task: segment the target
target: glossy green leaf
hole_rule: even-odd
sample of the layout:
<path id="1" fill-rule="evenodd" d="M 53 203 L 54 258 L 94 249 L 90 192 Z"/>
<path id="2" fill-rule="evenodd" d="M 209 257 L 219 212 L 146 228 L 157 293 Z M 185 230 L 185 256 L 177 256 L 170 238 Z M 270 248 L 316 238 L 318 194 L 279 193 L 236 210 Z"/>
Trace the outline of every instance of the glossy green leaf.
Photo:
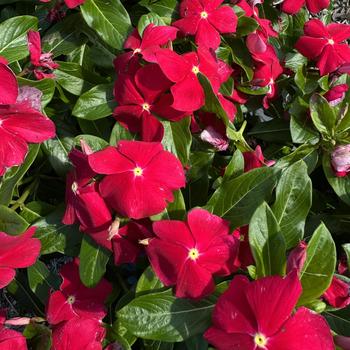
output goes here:
<path id="1" fill-rule="evenodd" d="M 332 330 L 338 334 L 341 335 L 345 336 L 350 337 L 350 307 L 348 306 L 347 308 L 335 311 L 327 311 L 323 314 Z"/>
<path id="2" fill-rule="evenodd" d="M 286 262 L 286 248 L 284 239 L 280 232 L 280 228 L 275 216 L 268 205 L 264 202 L 257 208 L 252 217 L 249 226 L 249 241 L 253 256 L 256 263 L 256 273 L 258 278 L 273 275 L 284 275 Z"/>
<path id="3" fill-rule="evenodd" d="M 153 24 L 156 26 L 160 26 L 165 25 L 165 23 L 161 17 L 155 13 L 151 13 L 153 12 L 146 14 L 141 16 L 140 20 L 139 20 L 137 28 L 140 35 L 142 37 L 144 31 L 147 26 L 152 23 Z"/>
<path id="4" fill-rule="evenodd" d="M 303 268 L 300 275 L 300 279 L 302 284 L 303 292 L 297 304 L 302 305 L 312 301 L 312 300 L 320 297 L 329 286 L 331 282 L 335 269 L 336 261 L 336 248 L 331 235 L 326 226 L 322 223 L 315 231 L 307 247 L 307 257 Z"/>
<path id="5" fill-rule="evenodd" d="M 36 30 L 38 25 L 38 20 L 36 17 L 28 16 L 19 16 L 10 18 L 0 24 L 0 55 L 6 58 L 9 63 L 25 58 L 29 54 L 27 44 L 27 33 L 29 29 Z"/>
<path id="6" fill-rule="evenodd" d="M 156 275 L 151 267 L 152 266 L 148 266 L 145 270 L 140 277 L 137 283 L 136 288 L 136 294 L 138 295 L 157 291 L 165 286 L 163 284 Z"/>
<path id="7" fill-rule="evenodd" d="M 319 140 L 319 135 L 316 130 L 312 129 L 308 124 L 308 119 L 304 116 L 300 117 L 292 115 L 291 117 L 290 124 L 290 132 L 292 137 L 293 143 L 301 143 L 299 144 L 305 143 L 316 144 Z"/>
<path id="8" fill-rule="evenodd" d="M 287 249 L 294 247 L 303 238 L 304 232 L 305 221 L 312 204 L 312 184 L 307 172 L 306 164 L 302 161 L 298 161 L 290 166 L 283 172 L 276 189 L 276 201 L 272 208 L 280 228 L 280 230 L 285 240 Z"/>
<path id="9" fill-rule="evenodd" d="M 0 232 L 4 232 L 11 235 L 17 235 L 22 233 L 28 228 L 28 224 L 18 213 L 13 210 L 3 205 L 0 205 Z"/>
<path id="10" fill-rule="evenodd" d="M 250 17 L 242 16 L 238 19 L 237 29 L 236 32 L 238 36 L 245 36 L 249 34 L 254 32 L 259 26 L 259 25 L 256 20 Z"/>

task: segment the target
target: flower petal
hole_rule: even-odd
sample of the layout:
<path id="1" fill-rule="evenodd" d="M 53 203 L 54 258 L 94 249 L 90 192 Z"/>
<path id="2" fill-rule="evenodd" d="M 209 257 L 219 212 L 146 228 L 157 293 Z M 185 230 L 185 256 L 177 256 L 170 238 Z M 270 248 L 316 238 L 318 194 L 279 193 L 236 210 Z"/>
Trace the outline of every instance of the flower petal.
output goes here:
<path id="1" fill-rule="evenodd" d="M 12 104 L 16 103 L 17 98 L 18 94 L 18 85 L 17 80 L 15 75 L 10 68 L 6 65 L 2 63 L 0 63 L 0 104 Z"/>

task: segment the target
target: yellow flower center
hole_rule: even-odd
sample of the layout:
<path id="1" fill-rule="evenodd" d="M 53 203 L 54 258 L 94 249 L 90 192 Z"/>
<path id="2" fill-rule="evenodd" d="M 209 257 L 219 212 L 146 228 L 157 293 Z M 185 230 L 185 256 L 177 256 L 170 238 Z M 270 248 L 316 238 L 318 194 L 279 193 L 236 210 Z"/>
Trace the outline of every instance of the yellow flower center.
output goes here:
<path id="1" fill-rule="evenodd" d="M 202 19 L 207 19 L 208 17 L 208 13 L 205 11 L 203 11 L 203 13 L 202 11 L 200 15 Z"/>
<path id="2" fill-rule="evenodd" d="M 74 305 L 75 299 L 76 301 L 75 296 L 71 295 L 70 295 L 67 299 L 68 304 L 72 305 L 73 303 Z"/>
<path id="3" fill-rule="evenodd" d="M 265 348 L 265 347 L 267 343 L 267 338 L 263 335 L 259 333 L 257 333 L 254 338 L 254 341 L 256 345 L 260 348 Z"/>
<path id="4" fill-rule="evenodd" d="M 330 45 L 334 45 L 335 43 L 333 39 L 329 39 L 328 42 Z"/>
<path id="5" fill-rule="evenodd" d="M 138 167 L 135 167 L 133 171 L 135 176 L 142 176 L 143 172 L 142 168 Z"/>
<path id="6" fill-rule="evenodd" d="M 193 66 L 192 71 L 193 73 L 197 75 L 200 71 L 198 66 Z"/>
<path id="7" fill-rule="evenodd" d="M 189 250 L 188 254 L 188 258 L 189 258 L 194 261 L 197 259 L 198 259 L 199 255 L 199 251 L 195 248 L 193 248 Z"/>
<path id="8" fill-rule="evenodd" d="M 143 110 L 149 112 L 150 108 L 150 105 L 148 103 L 144 103 L 140 106 L 142 106 Z"/>

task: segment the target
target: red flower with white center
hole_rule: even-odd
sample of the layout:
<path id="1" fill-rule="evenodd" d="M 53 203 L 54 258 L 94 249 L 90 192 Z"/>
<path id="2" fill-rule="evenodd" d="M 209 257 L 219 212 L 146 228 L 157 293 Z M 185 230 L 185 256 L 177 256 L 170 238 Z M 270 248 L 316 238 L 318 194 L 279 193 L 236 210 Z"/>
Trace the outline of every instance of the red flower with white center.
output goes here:
<path id="1" fill-rule="evenodd" d="M 332 107 L 336 106 L 344 100 L 346 93 L 349 89 L 348 85 L 346 84 L 338 84 L 340 85 L 333 86 L 324 96 Z"/>
<path id="2" fill-rule="evenodd" d="M 251 282 L 244 276 L 235 276 L 228 289 L 218 300 L 213 313 L 213 325 L 206 331 L 204 336 L 208 342 L 215 346 L 219 350 L 229 350 L 233 349 L 256 350 L 262 349 L 269 350 L 329 350 L 334 349 L 333 338 L 329 326 L 321 316 L 303 307 L 299 308 L 292 316 L 291 314 L 302 292 L 302 286 L 295 271 L 286 277 L 274 276 L 267 277 Z"/>
<path id="3" fill-rule="evenodd" d="M 31 62 L 34 67 L 34 73 L 35 77 L 39 80 L 46 78 L 53 78 L 56 76 L 52 72 L 53 70 L 58 68 L 60 66 L 52 60 L 52 53 L 42 53 L 40 33 L 35 31 L 29 30 L 27 34 L 28 46 L 30 57 Z"/>
<path id="4" fill-rule="evenodd" d="M 313 19 L 304 24 L 304 35 L 297 42 L 295 46 L 300 53 L 309 59 L 315 60 L 322 76 L 335 71 L 345 64 L 350 63 L 350 46 L 344 41 L 350 37 L 350 25 L 334 23 L 332 23 L 326 26 L 318 19 Z"/>
<path id="5" fill-rule="evenodd" d="M 73 318 L 66 322 L 63 322 L 53 327 L 52 336 L 52 346 L 51 350 L 102 350 L 102 342 L 106 334 L 106 330 L 101 323 L 101 322 L 95 319 L 77 318 Z"/>
<path id="6" fill-rule="evenodd" d="M 299 12 L 302 7 L 306 4 L 307 9 L 313 14 L 315 14 L 319 12 L 324 9 L 328 8 L 330 3 L 330 0 L 284 0 L 281 7 L 281 10 L 286 13 L 291 14 L 295 14 Z"/>
<path id="7" fill-rule="evenodd" d="M 186 222 L 171 220 L 158 221 L 153 224 L 153 228 L 156 238 L 150 240 L 146 250 L 148 256 L 153 269 L 162 282 L 167 286 L 175 286 L 175 293 L 177 297 L 199 299 L 211 294 L 216 287 L 212 276 L 224 276 L 230 274 L 234 267 L 234 261 L 236 257 L 239 243 L 237 239 L 230 234 L 228 222 L 202 209 L 193 209 L 188 214 Z"/>
<path id="8" fill-rule="evenodd" d="M 61 270 L 60 274 L 63 280 L 59 290 L 52 293 L 49 298 L 47 309 L 47 319 L 50 324 L 55 325 L 63 321 L 68 321 L 75 318 L 86 318 L 100 321 L 106 316 L 107 312 L 106 308 L 104 304 L 108 296 L 112 291 L 112 287 L 110 283 L 103 278 L 94 288 L 87 288 L 80 282 L 78 261 L 77 258 L 74 262 L 64 265 Z"/>
<path id="9" fill-rule="evenodd" d="M 115 86 L 114 92 L 116 100 L 118 104 L 114 111 L 114 117 L 124 126 L 132 132 L 140 132 L 142 141 L 153 142 L 159 142 L 163 139 L 164 130 L 163 126 L 159 120 L 155 117 L 155 114 L 165 119 L 176 121 L 181 119 L 187 114 L 184 112 L 180 112 L 172 108 L 173 99 L 170 93 L 165 93 L 170 87 L 172 83 L 163 73 L 157 64 L 149 64 L 137 70 L 136 75 L 124 74 L 120 74 Z"/>
<path id="10" fill-rule="evenodd" d="M 151 23 L 143 30 L 142 39 L 137 29 L 134 29 L 124 44 L 124 49 L 131 50 L 117 57 L 114 62 L 116 70 L 118 73 L 126 70 L 129 64 L 133 65 L 139 61 L 140 54 L 145 61 L 155 63 L 157 62 L 155 54 L 161 47 L 172 41 L 176 38 L 178 30 L 177 28 L 169 26 L 157 26 Z"/>
<path id="11" fill-rule="evenodd" d="M 33 265 L 36 261 L 40 253 L 41 245 L 40 240 L 32 237 L 35 232 L 36 227 L 31 227 L 21 235 L 13 236 L 7 234 L 3 232 L 0 232 L 0 289 L 8 285 L 14 278 L 16 273 L 15 268 L 24 268 Z"/>
<path id="12" fill-rule="evenodd" d="M 139 219 L 154 215 L 163 211 L 169 202 L 174 200 L 173 192 L 185 186 L 185 177 L 183 168 L 180 162 L 172 153 L 165 151 L 160 143 L 132 141 L 120 141 L 116 147 L 108 147 L 89 156 L 89 163 L 91 167 L 96 173 L 106 175 L 102 180 L 99 187 L 100 193 L 107 203 L 121 215 L 135 219 Z"/>
<path id="13" fill-rule="evenodd" d="M 220 37 L 220 33 L 223 34 L 235 33 L 238 19 L 233 9 L 229 6 L 220 6 L 223 2 L 223 0 L 183 0 L 180 5 L 180 11 L 181 19 L 173 23 L 174 26 L 178 28 L 187 35 L 195 35 L 195 42 L 198 46 L 203 47 L 211 48 L 215 50 L 219 47 L 221 41 Z"/>
<path id="14" fill-rule="evenodd" d="M 28 151 L 28 143 L 40 143 L 55 136 L 55 126 L 52 121 L 38 111 L 33 108 L 30 104 L 17 101 L 19 93 L 17 81 L 16 77 L 9 67 L 4 64 L 0 63 L 0 177 L 4 174 L 7 168 L 22 164 Z"/>
<path id="15" fill-rule="evenodd" d="M 120 228 L 117 233 L 113 234 L 112 243 L 114 255 L 114 264 L 119 265 L 125 263 L 135 263 L 137 258 L 144 249 L 143 241 L 146 242 L 150 238 L 154 237 L 152 230 L 151 224 L 150 220 L 146 219 L 144 220 L 136 221 L 132 221 Z"/>
<path id="16" fill-rule="evenodd" d="M 323 295 L 323 297 L 329 304 L 330 305 L 335 308 L 344 308 L 350 305 L 350 287 L 349 283 L 346 282 L 335 276 L 334 276 L 330 285 Z"/>
<path id="17" fill-rule="evenodd" d="M 0 310 L 0 348 L 3 350 L 27 350 L 26 338 L 19 332 L 16 331 L 11 329 L 5 328 L 4 324 L 6 319 L 6 315 L 4 310 Z"/>
<path id="18" fill-rule="evenodd" d="M 265 166 L 271 166 L 275 164 L 275 161 L 271 160 L 266 161 L 263 154 L 260 146 L 258 145 L 255 149 L 255 151 L 248 152 L 243 152 L 243 155 L 245 164 L 244 168 L 244 172 L 247 172 L 253 169 L 258 168 Z"/>
<path id="19" fill-rule="evenodd" d="M 204 74 L 210 81 L 215 93 L 217 93 L 223 80 L 219 70 L 221 65 L 207 49 L 198 49 L 197 53 L 193 52 L 187 53 L 181 56 L 169 49 L 161 49 L 156 54 L 157 60 L 160 67 L 163 72 L 168 79 L 175 83 L 170 89 L 174 99 L 172 107 L 177 110 L 187 112 L 192 112 L 199 109 L 204 105 L 205 101 L 204 91 L 197 77 L 198 72 Z M 223 73 L 226 75 L 226 71 Z"/>

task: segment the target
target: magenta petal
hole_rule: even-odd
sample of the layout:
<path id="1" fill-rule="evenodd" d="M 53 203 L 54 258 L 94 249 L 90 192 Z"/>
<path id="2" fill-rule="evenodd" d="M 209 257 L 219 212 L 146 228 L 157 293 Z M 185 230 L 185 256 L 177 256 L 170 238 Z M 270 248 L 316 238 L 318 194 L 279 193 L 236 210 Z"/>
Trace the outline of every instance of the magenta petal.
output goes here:
<path id="1" fill-rule="evenodd" d="M 247 298 L 252 310 L 253 310 L 261 332 L 267 336 L 275 334 L 289 317 L 301 294 L 302 288 L 296 271 L 293 271 L 284 278 L 277 276 L 266 277 L 251 283 L 247 289 Z"/>
<path id="2" fill-rule="evenodd" d="M 151 114 L 145 113 L 143 113 L 141 119 L 141 138 L 143 141 L 152 142 L 161 142 L 163 138 L 164 132 L 164 128 L 162 124 L 156 117 Z"/>
<path id="3" fill-rule="evenodd" d="M 329 327 L 323 317 L 311 311 L 306 308 L 302 307 L 284 324 L 280 332 L 279 332 L 274 336 L 269 339 L 268 348 L 272 350 L 298 350 L 302 349 L 313 350 L 329 350 L 335 348 L 332 335 Z"/>
<path id="4" fill-rule="evenodd" d="M 31 63 L 35 66 L 40 66 L 41 46 L 41 42 L 40 33 L 32 30 L 29 30 L 27 34 L 28 44 L 28 48 L 30 53 L 30 57 Z"/>
<path id="5" fill-rule="evenodd" d="M 322 76 L 333 72 L 338 68 L 344 63 L 343 59 L 339 56 L 334 47 L 330 45 L 327 45 L 323 51 L 318 62 L 317 61 L 317 66 L 319 69 Z"/>
<path id="6" fill-rule="evenodd" d="M 177 110 L 186 112 L 187 111 L 195 111 L 199 109 L 204 105 L 205 101 L 205 97 L 203 89 L 197 78 L 195 74 L 190 73 L 185 79 L 171 87 L 171 90 L 174 100 L 172 107 Z"/>
<path id="7" fill-rule="evenodd" d="M 172 24 L 174 26 L 178 28 L 186 35 L 194 35 L 197 31 L 198 26 L 201 20 L 199 15 L 196 15 L 192 16 L 188 16 L 177 21 Z"/>
<path id="8" fill-rule="evenodd" d="M 68 8 L 72 9 L 84 3 L 85 0 L 64 0 Z"/>
<path id="9" fill-rule="evenodd" d="M 304 32 L 306 36 L 309 36 L 317 38 L 330 38 L 329 32 L 328 32 L 327 28 L 321 20 L 317 19 L 312 19 L 305 23 L 304 28 Z"/>
<path id="10" fill-rule="evenodd" d="M 230 334 L 225 332 L 220 329 L 213 326 L 204 333 L 204 337 L 210 344 L 214 345 L 217 350 L 256 350 L 256 346 L 254 342 L 253 337 L 247 334 L 234 333 Z"/>
<path id="11" fill-rule="evenodd" d="M 26 338 L 20 332 L 0 326 L 0 346 L 1 350 L 27 350 Z"/>
<path id="12" fill-rule="evenodd" d="M 191 114 L 186 112 L 176 110 L 176 109 L 172 108 L 172 105 L 174 101 L 172 95 L 169 93 L 165 94 L 163 94 L 160 98 L 152 107 L 152 112 L 162 118 L 172 121 L 178 121 L 185 117 L 185 116 Z"/>
<path id="13" fill-rule="evenodd" d="M 7 267 L 0 267 L 0 289 L 1 289 L 7 286 L 15 277 L 16 273 L 15 269 Z"/>
<path id="14" fill-rule="evenodd" d="M 160 46 L 164 45 L 168 43 L 168 41 L 173 41 L 176 37 L 178 30 L 177 28 L 170 26 L 155 26 L 155 25 L 151 23 L 146 28 L 143 33 L 142 43 L 141 48 L 142 50 L 149 47 L 154 46 Z"/>
<path id="15" fill-rule="evenodd" d="M 114 90 L 115 98 L 119 105 L 141 105 L 145 102 L 143 97 L 140 94 L 135 85 L 133 76 L 126 74 L 120 74 L 116 83 Z"/>
<path id="16" fill-rule="evenodd" d="M 199 23 L 195 38 L 195 40 L 196 44 L 200 47 L 204 47 L 211 48 L 215 50 L 219 47 L 221 40 L 219 32 L 217 31 L 213 25 L 206 20 L 201 20 Z"/>
<path id="17" fill-rule="evenodd" d="M 328 8 L 329 4 L 330 4 L 330 0 L 306 0 L 306 4 L 309 11 L 313 14 L 315 14 L 319 12 L 324 9 Z"/>
<path id="18" fill-rule="evenodd" d="M 222 6 L 211 13 L 209 14 L 208 21 L 221 33 L 233 33 L 236 31 L 237 23 L 238 21 L 237 16 L 234 11 L 230 6 Z"/>
<path id="19" fill-rule="evenodd" d="M 140 132 L 141 128 L 141 116 L 143 112 L 142 106 L 138 105 L 123 105 L 121 106 L 117 106 L 114 110 L 113 115 L 114 117 L 121 125 L 129 130 L 134 133 Z"/>
<path id="20" fill-rule="evenodd" d="M 302 36 L 297 42 L 295 46 L 296 49 L 302 54 L 306 57 L 310 59 L 314 59 L 318 57 L 322 52 L 327 42 L 327 40 L 323 38 L 317 38 L 305 36 Z"/>
<path id="21" fill-rule="evenodd" d="M 183 298 L 200 299 L 212 293 L 215 289 L 215 285 L 213 280 L 212 275 L 209 271 L 203 268 L 198 264 L 189 260 L 187 260 L 182 267 L 179 273 L 175 290 L 175 295 L 179 298 Z"/>
<path id="22" fill-rule="evenodd" d="M 49 323 L 53 325 L 59 323 L 63 321 L 67 321 L 77 316 L 72 309 L 72 305 L 67 302 L 67 296 L 60 291 L 56 291 L 50 295 L 47 310 L 47 319 Z"/>
<path id="23" fill-rule="evenodd" d="M 16 76 L 8 66 L 2 63 L 0 63 L 0 104 L 12 104 L 16 103 L 17 98 L 18 94 L 18 86 Z"/>
<path id="24" fill-rule="evenodd" d="M 337 23 L 332 23 L 327 26 L 328 33 L 329 32 L 333 39 L 336 43 L 340 43 L 346 40 L 350 37 L 350 25 L 343 24 Z"/>
<path id="25" fill-rule="evenodd" d="M 284 0 L 281 7 L 282 11 L 289 14 L 296 14 L 301 8 L 305 3 L 305 0 Z"/>

